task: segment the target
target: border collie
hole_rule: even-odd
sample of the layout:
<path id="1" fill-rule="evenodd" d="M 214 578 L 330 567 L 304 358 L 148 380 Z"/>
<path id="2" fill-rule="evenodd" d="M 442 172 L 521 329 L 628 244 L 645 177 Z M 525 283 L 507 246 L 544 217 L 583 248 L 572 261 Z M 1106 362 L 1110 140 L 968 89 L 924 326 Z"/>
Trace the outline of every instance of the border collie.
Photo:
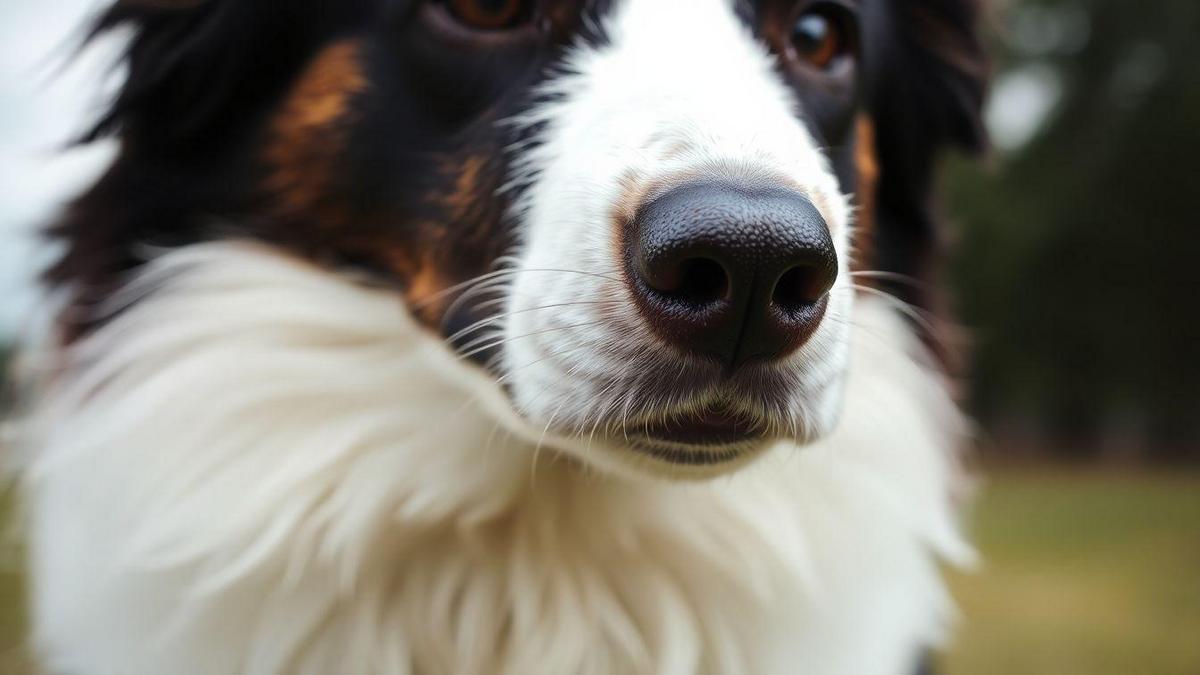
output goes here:
<path id="1" fill-rule="evenodd" d="M 125 84 L 88 138 L 116 136 L 120 151 L 110 169 L 49 231 L 63 252 L 45 280 L 63 301 L 46 366 L 23 422 L 21 475 L 31 554 L 33 643 L 46 672 L 72 675 L 369 674 L 910 674 L 924 651 L 942 640 L 952 610 L 937 567 L 972 558 L 956 523 L 957 446 L 965 433 L 923 317 L 939 305 L 930 289 L 938 238 L 931 206 L 936 158 L 947 147 L 980 148 L 985 64 L 974 29 L 974 0 L 120 0 L 100 14 L 95 33 L 126 32 Z"/>

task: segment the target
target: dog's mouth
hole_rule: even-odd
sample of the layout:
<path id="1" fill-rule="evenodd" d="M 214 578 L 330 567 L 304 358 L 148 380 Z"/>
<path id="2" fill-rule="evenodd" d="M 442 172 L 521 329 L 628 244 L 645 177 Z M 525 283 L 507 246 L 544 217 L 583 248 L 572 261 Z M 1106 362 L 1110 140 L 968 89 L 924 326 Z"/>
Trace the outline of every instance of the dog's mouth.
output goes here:
<path id="1" fill-rule="evenodd" d="M 835 331 L 826 344 L 770 360 L 750 360 L 733 366 L 705 355 L 682 354 L 652 338 L 626 314 L 578 311 L 578 316 L 549 318 L 518 310 L 505 332 L 506 340 L 491 367 L 521 427 L 521 434 L 586 464 L 624 475 L 665 475 L 671 477 L 708 477 L 731 473 L 782 444 L 803 446 L 821 438 L 830 428 L 842 369 L 826 362 L 836 359 L 840 336 Z"/>
<path id="2" fill-rule="evenodd" d="M 626 426 L 626 434 L 632 450 L 655 459 L 673 464 L 696 466 L 718 465 L 738 460 L 766 444 L 771 438 L 763 421 L 724 406 L 710 406 L 699 410 L 675 414 Z"/>
<path id="3" fill-rule="evenodd" d="M 762 424 L 746 415 L 734 412 L 725 407 L 708 407 L 699 411 L 672 416 L 638 425 L 632 431 L 636 436 L 655 442 L 702 447 L 727 446 L 745 443 L 762 437 Z"/>

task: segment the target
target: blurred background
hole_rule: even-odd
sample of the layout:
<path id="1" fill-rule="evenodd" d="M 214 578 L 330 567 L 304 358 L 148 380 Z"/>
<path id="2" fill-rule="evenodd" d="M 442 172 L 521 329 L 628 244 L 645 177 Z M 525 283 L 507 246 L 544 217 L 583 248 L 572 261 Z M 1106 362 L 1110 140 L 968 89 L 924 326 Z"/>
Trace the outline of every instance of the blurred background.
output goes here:
<path id="1" fill-rule="evenodd" d="M 964 619 L 954 648 L 940 658 L 939 671 L 953 675 L 1200 674 L 1200 296 L 1194 267 L 1200 246 L 1200 3 L 1195 0 L 992 0 L 986 23 L 997 71 L 987 118 L 995 148 L 983 163 L 952 159 L 941 190 L 954 253 L 947 269 L 959 320 L 967 330 L 970 368 L 966 403 L 980 424 L 977 454 L 983 481 L 969 524 L 987 562 L 974 574 L 953 576 Z M 69 64 L 64 60 L 94 0 L 6 0 L 0 4 L 0 374 L 12 344 L 36 327 L 37 302 L 30 279 L 49 254 L 35 243 L 34 230 L 103 165 L 112 149 L 103 145 L 60 153 L 65 140 L 80 130 L 113 79 L 104 69 L 116 45 L 108 44 Z M 0 673 L 18 672 L 21 629 L 19 552 L 8 546 L 0 564 Z"/>

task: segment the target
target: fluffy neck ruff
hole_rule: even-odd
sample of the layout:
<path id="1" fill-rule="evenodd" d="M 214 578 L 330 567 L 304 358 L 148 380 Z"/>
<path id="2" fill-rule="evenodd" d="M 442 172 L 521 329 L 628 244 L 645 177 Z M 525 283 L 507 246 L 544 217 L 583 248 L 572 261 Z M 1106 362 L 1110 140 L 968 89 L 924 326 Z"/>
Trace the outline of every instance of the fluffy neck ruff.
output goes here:
<path id="1" fill-rule="evenodd" d="M 697 484 L 625 480 L 590 472 L 538 446 L 509 415 L 497 387 L 416 326 L 397 298 L 249 244 L 225 243 L 194 247 L 161 257 L 127 292 L 126 308 L 99 333 L 76 346 L 33 413 L 24 474 L 31 540 L 36 642 L 51 671 L 82 673 L 774 673 L 900 673 L 921 646 L 938 639 L 948 608 L 934 559 L 966 560 L 971 555 L 956 531 L 949 495 L 960 418 L 900 321 L 880 303 L 864 299 L 857 310 L 855 355 L 841 431 L 811 448 L 782 445 L 734 476 Z"/>

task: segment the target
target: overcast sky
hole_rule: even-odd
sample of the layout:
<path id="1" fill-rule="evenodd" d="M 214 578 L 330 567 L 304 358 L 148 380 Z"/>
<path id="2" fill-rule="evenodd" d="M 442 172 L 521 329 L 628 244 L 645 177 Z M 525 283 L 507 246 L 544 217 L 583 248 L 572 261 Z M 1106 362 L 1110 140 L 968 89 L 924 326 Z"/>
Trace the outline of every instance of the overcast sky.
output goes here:
<path id="1" fill-rule="evenodd" d="M 97 5 L 96 0 L 0 0 L 0 334 L 11 336 L 25 328 L 37 302 L 30 280 L 48 256 L 32 234 L 67 198 L 89 182 L 106 161 L 112 149 L 107 145 L 61 153 L 65 140 L 78 133 L 101 100 L 100 89 L 114 47 L 111 43 L 89 52 L 65 69 L 80 27 Z"/>

